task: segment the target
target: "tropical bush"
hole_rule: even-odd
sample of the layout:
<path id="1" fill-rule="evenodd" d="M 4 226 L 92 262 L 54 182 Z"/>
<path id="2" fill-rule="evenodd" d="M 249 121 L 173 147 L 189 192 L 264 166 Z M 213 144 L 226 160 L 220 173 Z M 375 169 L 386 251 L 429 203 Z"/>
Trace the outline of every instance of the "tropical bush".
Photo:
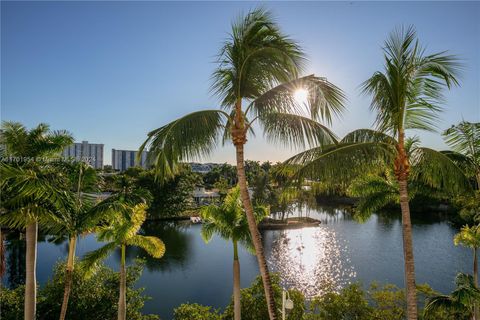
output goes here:
<path id="1" fill-rule="evenodd" d="M 247 320 L 268 319 L 268 314 L 262 281 L 262 278 L 258 275 L 250 287 L 241 290 L 241 308 L 242 320 Z M 296 290 L 289 290 L 289 294 L 294 304 L 294 308 L 289 313 L 287 317 L 288 320 L 295 320 L 302 319 L 305 308 L 305 299 L 302 293 Z M 275 301 L 277 306 L 281 307 L 282 288 L 280 285 L 280 277 L 276 274 L 271 274 L 272 287 Z M 228 306 L 227 306 L 223 315 L 225 319 L 233 319 L 233 299 Z M 281 318 L 279 313 L 277 310 L 277 318 Z"/>
<path id="2" fill-rule="evenodd" d="M 193 319 L 200 320 L 222 320 L 223 318 L 219 311 L 212 309 L 212 307 L 200 305 L 195 303 L 191 304 L 183 304 L 174 310 L 174 320 L 189 320 Z"/>
<path id="3" fill-rule="evenodd" d="M 85 271 L 80 268 L 75 269 L 73 273 L 73 287 L 70 297 L 70 302 L 66 318 L 73 320 L 112 320 L 117 319 L 118 292 L 119 274 L 104 265 L 100 265 L 96 273 L 87 278 Z M 61 262 L 54 267 L 53 277 L 38 291 L 37 314 L 37 320 L 56 319 L 60 313 L 64 290 L 65 263 Z M 128 306 L 127 315 L 128 320 L 154 320 L 160 318 L 155 315 L 145 315 L 141 313 L 144 303 L 151 298 L 142 294 L 144 288 L 137 289 L 133 287 L 143 271 L 143 261 L 137 261 L 136 264 L 127 269 L 127 302 Z M 1 288 L 0 293 L 0 300 L 1 320 L 23 319 L 24 286 L 20 286 L 14 289 Z"/>
<path id="4" fill-rule="evenodd" d="M 146 189 L 151 193 L 152 197 L 148 210 L 148 218 L 150 219 L 172 217 L 180 215 L 192 206 L 192 193 L 196 184 L 201 178 L 186 168 L 178 173 L 172 178 L 162 183 L 155 178 L 155 172 L 152 170 L 146 170 L 141 172 L 136 180 L 136 183 L 138 187 Z"/>
<path id="5" fill-rule="evenodd" d="M 406 318 L 406 301 L 405 290 L 391 284 L 382 285 L 374 282 L 365 290 L 359 282 L 351 284 L 337 292 L 332 289 L 324 294 L 307 301 L 301 292 L 297 290 L 289 290 L 289 295 L 294 304 L 294 308 L 287 313 L 286 319 L 291 320 L 347 320 L 351 319 L 360 320 L 401 320 Z M 242 320 L 249 320 L 268 319 L 268 312 L 266 306 L 261 277 L 259 276 L 254 281 L 250 287 L 241 290 L 241 308 Z M 234 318 L 233 298 L 223 313 L 211 307 L 197 304 L 183 304 L 174 310 L 174 320 L 189 320 L 193 319 L 206 320 L 230 320 Z M 432 299 L 439 294 L 427 285 L 418 285 L 417 290 L 419 305 L 423 305 L 423 301 Z M 276 305 L 281 306 L 281 294 L 280 277 L 276 274 L 272 274 L 272 284 Z M 430 310 L 428 319 L 445 320 L 452 319 L 450 311 L 440 310 Z M 278 311 L 277 317 L 282 318 Z"/>

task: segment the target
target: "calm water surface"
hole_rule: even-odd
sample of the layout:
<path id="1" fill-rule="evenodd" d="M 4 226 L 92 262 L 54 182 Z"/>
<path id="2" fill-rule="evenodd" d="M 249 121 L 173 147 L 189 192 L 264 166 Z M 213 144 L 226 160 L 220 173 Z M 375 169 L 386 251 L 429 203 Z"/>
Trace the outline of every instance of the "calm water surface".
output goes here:
<path id="1" fill-rule="evenodd" d="M 367 285 L 371 282 L 392 283 L 403 287 L 403 262 L 401 224 L 399 215 L 374 215 L 366 223 L 360 224 L 351 219 L 349 214 L 339 207 L 320 207 L 314 210 L 297 209 L 295 215 L 308 215 L 323 222 L 319 227 L 291 230 L 263 231 L 263 239 L 268 262 L 272 271 L 279 272 L 284 286 L 301 290 L 307 296 L 319 295 L 328 287 L 340 288 L 349 283 L 359 281 Z M 166 243 L 167 251 L 165 256 L 160 260 L 147 259 L 145 270 L 137 285 L 146 288 L 145 293 L 153 298 L 145 304 L 145 312 L 159 314 L 162 319 L 171 319 L 173 309 L 182 303 L 193 302 L 223 308 L 229 301 L 232 290 L 232 266 L 233 252 L 231 243 L 216 237 L 206 245 L 200 235 L 201 226 L 184 223 L 149 223 L 144 226 L 145 234 L 158 236 Z M 454 246 L 452 239 L 457 230 L 445 221 L 430 217 L 413 221 L 414 251 L 416 262 L 417 283 L 429 283 L 436 291 L 447 292 L 452 290 L 454 277 L 457 272 L 471 272 L 472 253 L 464 248 Z M 53 265 L 66 256 L 68 248 L 66 243 L 54 244 L 47 241 L 40 241 L 38 249 L 38 280 L 42 285 L 49 279 Z M 258 273 L 255 257 L 242 248 L 240 254 L 242 287 L 248 287 Z M 92 235 L 79 240 L 76 254 L 81 255 L 100 246 Z M 147 257 L 141 250 L 131 248 L 126 251 L 130 263 L 136 257 Z M 107 260 L 107 264 L 117 269 L 119 256 L 117 252 Z M 7 281 L 14 281 L 15 276 L 11 265 L 6 277 Z M 12 256 L 16 254 L 12 245 L 7 253 Z"/>

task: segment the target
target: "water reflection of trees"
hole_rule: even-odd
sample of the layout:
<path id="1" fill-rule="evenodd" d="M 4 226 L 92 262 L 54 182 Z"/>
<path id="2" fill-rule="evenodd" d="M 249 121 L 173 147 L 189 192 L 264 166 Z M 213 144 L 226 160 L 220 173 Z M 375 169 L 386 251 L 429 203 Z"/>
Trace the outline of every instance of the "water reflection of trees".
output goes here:
<path id="1" fill-rule="evenodd" d="M 188 264 L 188 261 L 192 254 L 191 244 L 193 240 L 191 235 L 187 230 L 188 224 L 181 222 L 161 222 L 147 222 L 142 226 L 141 234 L 146 235 L 159 237 L 165 243 L 166 249 L 165 255 L 162 258 L 158 259 L 153 258 L 141 249 L 134 247 L 129 247 L 127 251 L 127 259 L 131 260 L 137 258 L 141 258 L 145 260 L 147 269 L 150 271 L 160 271 L 171 270 Z"/>
<path id="2" fill-rule="evenodd" d="M 6 283 L 8 287 L 13 288 L 17 287 L 21 285 L 25 284 L 25 249 L 26 251 L 25 244 L 26 245 L 23 234 L 18 232 L 11 232 L 6 235 L 5 247 L 6 259 Z"/>

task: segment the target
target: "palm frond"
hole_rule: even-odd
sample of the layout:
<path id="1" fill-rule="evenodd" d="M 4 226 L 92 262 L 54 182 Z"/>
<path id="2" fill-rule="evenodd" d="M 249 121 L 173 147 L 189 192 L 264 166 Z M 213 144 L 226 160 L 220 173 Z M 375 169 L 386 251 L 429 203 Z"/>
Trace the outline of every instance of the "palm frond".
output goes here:
<path id="1" fill-rule="evenodd" d="M 111 252 L 117 248 L 118 244 L 114 242 L 110 242 L 99 248 L 93 251 L 87 253 L 83 258 L 80 263 L 80 268 L 85 271 L 87 275 L 93 274 L 99 266 L 101 262 L 109 256 Z"/>
<path id="2" fill-rule="evenodd" d="M 462 67 L 458 60 L 455 56 L 446 54 L 442 52 L 429 55 L 424 54 L 425 50 L 419 45 L 414 27 L 398 27 L 391 33 L 384 46 L 385 68 L 383 72 L 377 71 L 366 81 L 362 85 L 362 92 L 372 96 L 371 107 L 377 114 L 376 125 L 379 130 L 396 134 L 403 129 L 435 130 L 438 116 L 443 102 L 442 90 L 458 84 L 458 75 Z"/>
<path id="3" fill-rule="evenodd" d="M 382 132 L 370 129 L 358 129 L 349 133 L 342 138 L 340 143 L 350 144 L 348 143 L 364 143 L 377 142 L 382 143 L 391 144 L 392 146 L 397 144 L 396 140 L 392 137 Z"/>
<path id="4" fill-rule="evenodd" d="M 473 226 L 471 227 L 467 225 L 463 227 L 462 227 L 461 231 L 455 235 L 454 240 L 454 244 L 457 245 L 461 244 L 462 245 L 473 249 L 480 248 L 480 225 Z"/>
<path id="5" fill-rule="evenodd" d="M 134 235 L 127 240 L 127 245 L 131 245 L 135 246 L 140 247 L 146 251 L 150 255 L 155 258 L 161 258 L 164 254 L 166 250 L 165 245 L 159 238 L 151 236 Z"/>
<path id="6" fill-rule="evenodd" d="M 207 110 L 192 113 L 150 132 L 146 140 L 139 149 L 140 153 L 148 147 L 149 151 L 148 161 L 155 166 L 158 176 L 163 179 L 172 177 L 179 168 L 179 162 L 191 159 L 200 158 L 209 154 L 216 146 L 222 133 L 229 115 L 221 110 Z"/>
<path id="7" fill-rule="evenodd" d="M 292 113 L 307 116 L 313 119 L 321 120 L 327 123 L 331 123 L 333 116 L 339 117 L 344 110 L 344 105 L 346 97 L 343 91 L 325 79 L 314 75 L 309 75 L 283 83 L 267 91 L 253 101 L 246 111 L 260 117 L 273 113 Z M 306 105 L 296 100 L 295 96 L 296 90 L 304 90 L 308 93 Z"/>
<path id="8" fill-rule="evenodd" d="M 348 195 L 359 198 L 355 208 L 355 213 L 354 217 L 357 221 L 364 222 L 371 216 L 371 214 L 381 209 L 389 204 L 396 203 L 399 201 L 398 190 L 398 185 L 393 181 L 389 181 L 381 177 L 372 175 L 366 175 L 354 180 L 348 189 Z"/>
<path id="9" fill-rule="evenodd" d="M 462 192 L 467 192 L 471 191 L 471 186 L 469 181 L 462 170 L 448 157 L 444 154 L 432 149 L 423 147 L 421 148 L 416 148 L 410 155 L 410 161 L 412 169 L 412 179 L 419 181 L 431 187 L 455 193 Z"/>
<path id="10" fill-rule="evenodd" d="M 337 141 L 335 134 L 326 127 L 315 121 L 305 117 L 293 114 L 283 113 L 269 113 L 258 118 L 263 127 L 264 136 L 266 137 L 268 141 L 285 145 L 291 147 L 319 146 L 335 144 Z"/>
<path id="11" fill-rule="evenodd" d="M 240 99 L 244 98 L 252 100 L 260 96 L 277 83 L 283 83 L 294 79 L 302 68 L 305 59 L 301 49 L 296 43 L 280 31 L 270 12 L 260 8 L 251 11 L 241 17 L 233 24 L 230 36 L 220 50 L 217 61 L 219 65 L 212 77 L 213 81 L 211 91 L 222 100 L 222 106 L 230 108 Z"/>
<path id="12" fill-rule="evenodd" d="M 323 148 L 314 148 L 300 153 L 286 161 L 286 164 L 297 164 L 301 165 L 300 169 L 296 172 L 296 178 L 301 178 L 318 179 L 338 182 L 347 181 L 377 166 L 392 163 L 397 151 L 392 145 L 384 143 L 366 142 L 364 143 L 340 144 Z"/>

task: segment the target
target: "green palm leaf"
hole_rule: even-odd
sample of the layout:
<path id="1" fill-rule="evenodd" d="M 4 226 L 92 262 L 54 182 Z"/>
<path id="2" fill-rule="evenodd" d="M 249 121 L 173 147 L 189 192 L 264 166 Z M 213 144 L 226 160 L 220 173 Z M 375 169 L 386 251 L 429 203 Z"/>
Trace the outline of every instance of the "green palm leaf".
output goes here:
<path id="1" fill-rule="evenodd" d="M 421 147 L 423 148 L 415 148 L 410 155 L 410 162 L 412 166 L 411 174 L 413 179 L 434 188 L 447 191 L 454 193 L 469 192 L 471 191 L 471 186 L 462 169 L 457 166 L 450 158 L 443 153 L 437 151 L 429 148 Z"/>
<path id="2" fill-rule="evenodd" d="M 127 240 L 126 244 L 130 246 L 135 246 L 140 247 L 146 251 L 150 255 L 155 258 L 160 258 L 164 255 L 165 251 L 165 244 L 160 239 L 156 237 L 148 236 L 134 235 Z"/>
<path id="3" fill-rule="evenodd" d="M 83 258 L 80 264 L 80 268 L 84 269 L 88 274 L 92 274 L 98 267 L 100 262 L 107 258 L 113 251 L 117 248 L 118 244 L 114 242 L 110 242 L 99 248 L 93 251 L 87 253 Z"/>
<path id="4" fill-rule="evenodd" d="M 286 161 L 286 164 L 298 164 L 302 166 L 297 170 L 296 177 L 301 178 L 319 179 L 331 181 L 347 181 L 359 175 L 359 174 L 370 170 L 376 166 L 392 162 L 396 154 L 395 149 L 392 145 L 384 143 L 366 142 L 364 143 L 340 144 L 323 148 L 314 148 L 300 153 Z"/>
<path id="5" fill-rule="evenodd" d="M 285 113 L 270 113 L 259 118 L 264 130 L 263 129 L 264 135 L 269 141 L 282 144 L 286 146 L 295 147 L 300 146 L 304 147 L 307 145 L 309 146 L 328 145 L 336 143 L 336 136 L 328 128 L 313 120 L 298 115 Z"/>
<path id="6" fill-rule="evenodd" d="M 239 97 L 254 100 L 278 83 L 284 83 L 296 78 L 298 71 L 302 69 L 305 60 L 303 52 L 298 45 L 282 33 L 269 12 L 263 9 L 254 9 L 233 24 L 231 33 L 229 38 L 222 47 L 218 55 L 218 61 L 219 66 L 213 74 L 212 92 L 222 100 L 222 106 L 230 108 L 236 103 Z"/>
<path id="7" fill-rule="evenodd" d="M 355 217 L 357 221 L 364 222 L 370 217 L 372 213 L 376 212 L 391 203 L 398 203 L 399 199 L 398 192 L 398 185 L 395 181 L 387 180 L 381 177 L 372 175 L 367 175 L 353 181 L 348 190 L 349 195 L 359 198 L 359 200 L 355 208 Z"/>
<path id="8" fill-rule="evenodd" d="M 344 109 L 344 104 L 346 97 L 342 90 L 326 80 L 325 78 L 316 77 L 314 74 L 309 76 L 301 77 L 279 85 L 267 91 L 253 101 L 247 109 L 246 113 L 251 112 L 257 116 L 261 117 L 273 113 L 291 113 L 308 116 L 314 119 L 322 120 L 331 123 L 333 116 L 340 116 Z M 303 105 L 295 99 L 295 92 L 298 90 L 305 90 L 308 92 L 307 105 Z"/>
<path id="9" fill-rule="evenodd" d="M 149 148 L 149 162 L 155 166 L 158 175 L 165 178 L 172 177 L 179 167 L 178 162 L 190 159 L 200 158 L 209 154 L 217 145 L 220 136 L 225 128 L 225 124 L 229 118 L 228 114 L 220 110 L 207 110 L 192 113 L 183 117 L 149 133 L 146 140 L 139 149 L 140 153 L 145 149 Z"/>

